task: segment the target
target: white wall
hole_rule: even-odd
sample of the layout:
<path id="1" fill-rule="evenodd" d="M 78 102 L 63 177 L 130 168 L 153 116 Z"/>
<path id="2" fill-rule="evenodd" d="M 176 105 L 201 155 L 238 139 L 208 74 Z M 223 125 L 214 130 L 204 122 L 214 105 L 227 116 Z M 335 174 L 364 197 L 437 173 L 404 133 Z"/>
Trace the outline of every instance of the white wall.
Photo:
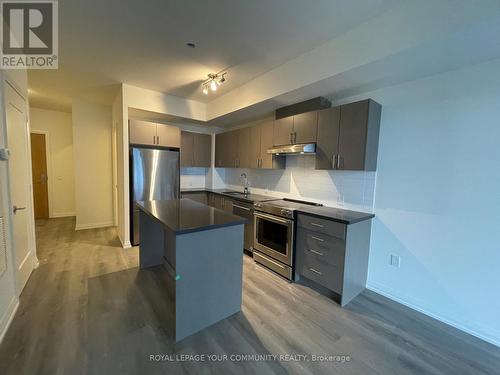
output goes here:
<path id="1" fill-rule="evenodd" d="M 74 146 L 75 174 L 76 227 L 77 230 L 99 227 L 112 226 L 114 222 L 113 212 L 112 169 L 112 143 L 111 139 L 112 121 L 111 107 L 86 102 L 74 99 L 72 105 L 73 140 Z"/>
<path id="2" fill-rule="evenodd" d="M 75 216 L 75 195 L 74 172 L 74 157 L 71 113 L 35 108 L 30 109 L 30 125 L 32 131 L 43 131 L 48 133 L 48 139 L 49 151 L 47 158 L 49 183 L 49 205 L 50 217 Z"/>
<path id="3" fill-rule="evenodd" d="M 375 218 L 372 233 L 368 286 L 374 290 L 500 346 L 500 297 L 500 275 L 497 268 L 500 263 L 500 176 L 500 156 L 499 152 L 500 128 L 500 59 L 494 61 L 368 93 L 345 101 L 370 97 L 383 105 L 375 201 Z M 401 268 L 396 268 L 389 265 L 390 254 L 401 256 Z"/>
<path id="4" fill-rule="evenodd" d="M 170 95 L 163 93 L 130 85 L 124 84 L 122 86 L 124 101 L 127 109 L 132 108 L 189 119 L 201 121 L 206 121 L 206 104 L 193 100 Z"/>

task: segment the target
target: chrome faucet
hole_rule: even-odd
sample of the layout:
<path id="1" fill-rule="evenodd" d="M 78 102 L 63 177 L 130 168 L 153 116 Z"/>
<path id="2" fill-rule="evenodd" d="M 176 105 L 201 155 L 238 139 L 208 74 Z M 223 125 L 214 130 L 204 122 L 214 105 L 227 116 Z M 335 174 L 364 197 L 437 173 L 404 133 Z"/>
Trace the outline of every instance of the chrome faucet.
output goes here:
<path id="1" fill-rule="evenodd" d="M 245 172 L 240 175 L 240 179 L 244 185 L 243 193 L 244 195 L 248 195 L 250 192 L 248 186 L 248 178 Z"/>

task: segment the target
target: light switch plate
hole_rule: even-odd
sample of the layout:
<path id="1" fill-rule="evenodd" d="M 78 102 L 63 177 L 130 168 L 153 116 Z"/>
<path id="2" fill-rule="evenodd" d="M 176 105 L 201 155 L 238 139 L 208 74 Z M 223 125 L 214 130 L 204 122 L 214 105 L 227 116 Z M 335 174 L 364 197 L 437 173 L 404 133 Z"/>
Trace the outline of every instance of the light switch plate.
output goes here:
<path id="1" fill-rule="evenodd" d="M 10 153 L 9 149 L 5 148 L 0 148 L 0 160 L 1 160 L 5 161 L 9 159 L 10 155 Z"/>

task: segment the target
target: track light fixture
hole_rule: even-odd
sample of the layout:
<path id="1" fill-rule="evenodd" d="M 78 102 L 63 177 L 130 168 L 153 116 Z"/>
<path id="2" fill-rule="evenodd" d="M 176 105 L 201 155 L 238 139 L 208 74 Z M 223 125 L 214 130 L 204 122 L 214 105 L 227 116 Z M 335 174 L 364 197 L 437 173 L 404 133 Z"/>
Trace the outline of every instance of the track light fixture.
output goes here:
<path id="1" fill-rule="evenodd" d="M 224 73 L 215 73 L 217 74 L 212 73 L 208 74 L 208 79 L 202 83 L 202 91 L 206 96 L 208 93 L 210 87 L 210 90 L 215 92 L 220 85 L 226 81 L 226 78 L 227 72 L 222 72 Z"/>

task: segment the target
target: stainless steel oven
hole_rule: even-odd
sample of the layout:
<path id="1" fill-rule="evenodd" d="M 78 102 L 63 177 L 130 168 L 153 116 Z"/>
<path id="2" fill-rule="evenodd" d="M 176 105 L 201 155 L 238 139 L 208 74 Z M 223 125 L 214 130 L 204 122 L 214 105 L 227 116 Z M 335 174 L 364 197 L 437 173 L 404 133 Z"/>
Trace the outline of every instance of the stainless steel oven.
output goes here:
<path id="1" fill-rule="evenodd" d="M 293 258 L 294 234 L 294 220 L 256 211 L 254 212 L 254 251 L 258 252 L 256 260 L 277 271 L 287 277 L 291 274 Z M 262 256 L 263 256 L 266 263 L 262 262 Z M 268 265 L 270 262 L 273 266 Z M 279 271 L 284 270 L 284 272 Z"/>

